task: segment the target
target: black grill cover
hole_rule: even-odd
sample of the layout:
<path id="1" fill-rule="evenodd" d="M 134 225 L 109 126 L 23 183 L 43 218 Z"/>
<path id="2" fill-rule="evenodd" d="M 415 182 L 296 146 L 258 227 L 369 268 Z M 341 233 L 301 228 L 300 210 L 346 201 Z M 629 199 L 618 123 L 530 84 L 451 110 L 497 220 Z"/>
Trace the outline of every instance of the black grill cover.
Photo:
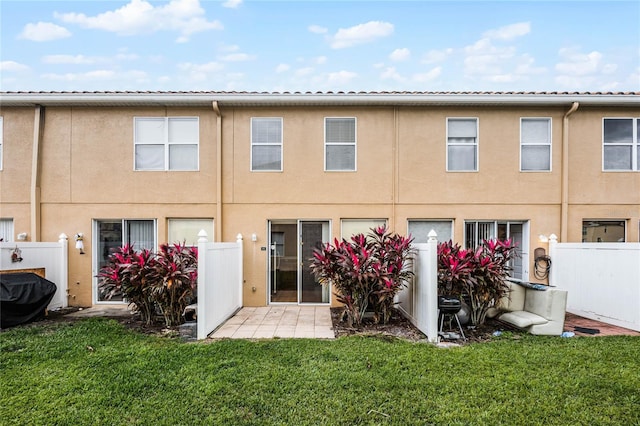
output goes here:
<path id="1" fill-rule="evenodd" d="M 6 328 L 30 322 L 43 317 L 46 311 L 46 308 L 52 299 L 57 289 L 56 285 L 52 282 L 33 273 L 24 273 L 6 274 L 0 274 L 0 328 Z"/>

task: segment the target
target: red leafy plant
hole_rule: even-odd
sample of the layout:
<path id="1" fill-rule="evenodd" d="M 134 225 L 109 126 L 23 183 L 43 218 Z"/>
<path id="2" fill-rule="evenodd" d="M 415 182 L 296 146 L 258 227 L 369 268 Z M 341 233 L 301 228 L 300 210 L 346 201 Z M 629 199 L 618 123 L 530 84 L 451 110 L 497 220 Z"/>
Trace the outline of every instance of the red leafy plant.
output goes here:
<path id="1" fill-rule="evenodd" d="M 413 252 L 410 245 L 413 239 L 388 232 L 385 226 L 376 228 L 372 228 L 370 233 L 353 235 L 349 241 L 335 239 L 333 244 L 328 243 L 314 250 L 310 268 L 316 279 L 321 285 L 332 285 L 336 292 L 337 300 L 344 305 L 346 321 L 350 327 L 361 325 L 365 314 L 369 309 L 373 314 L 374 323 L 388 323 L 395 305 L 394 297 L 404 287 L 413 275 L 410 263 Z"/>
<path id="2" fill-rule="evenodd" d="M 438 290 L 440 295 L 468 297 L 470 304 L 470 319 L 473 325 L 483 325 L 486 319 L 487 311 L 501 298 L 508 294 L 509 288 L 505 281 L 511 270 L 511 261 L 517 256 L 516 247 L 510 240 L 484 240 L 482 244 L 474 249 L 464 249 L 458 244 L 451 241 L 440 243 L 438 247 Z"/>
<path id="3" fill-rule="evenodd" d="M 167 326 L 180 325 L 185 307 L 195 299 L 197 279 L 197 249 L 179 244 L 170 245 L 162 244 L 159 252 L 155 254 L 146 249 L 138 251 L 134 250 L 133 245 L 125 244 L 110 255 L 105 266 L 101 268 L 98 277 L 98 284 L 101 294 L 108 300 L 121 294 L 124 298 L 147 325 L 151 324 L 155 319 L 157 310 L 161 313 Z"/>

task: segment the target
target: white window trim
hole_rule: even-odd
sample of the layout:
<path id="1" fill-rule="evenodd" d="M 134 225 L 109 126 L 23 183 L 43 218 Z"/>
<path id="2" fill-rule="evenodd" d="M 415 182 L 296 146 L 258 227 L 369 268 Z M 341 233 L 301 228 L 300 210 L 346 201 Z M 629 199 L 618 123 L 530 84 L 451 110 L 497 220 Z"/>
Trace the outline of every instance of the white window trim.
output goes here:
<path id="1" fill-rule="evenodd" d="M 520 120 L 520 172 L 527 173 L 548 173 L 552 171 L 553 148 L 552 139 L 552 126 L 553 126 L 551 117 L 521 117 Z M 522 151 L 523 146 L 549 146 L 549 170 L 522 170 Z M 522 123 L 527 120 L 548 120 L 548 143 L 524 143 L 522 140 Z"/>
<path id="2" fill-rule="evenodd" d="M 263 173 L 282 172 L 284 168 L 283 143 L 284 136 L 283 119 L 282 117 L 251 117 L 250 124 L 250 171 L 252 172 Z M 267 119 L 278 120 L 280 121 L 281 137 L 279 144 L 269 143 L 254 143 L 253 138 L 253 123 L 254 119 Z M 253 165 L 253 146 L 280 146 L 280 169 L 258 170 L 254 170 Z"/>
<path id="3" fill-rule="evenodd" d="M 169 117 L 138 116 L 134 117 L 133 133 L 134 144 L 133 163 L 133 170 L 137 172 L 159 172 L 163 171 L 178 172 L 190 172 L 199 171 L 200 147 L 200 124 L 198 116 L 173 116 Z M 164 170 L 136 169 L 135 147 L 138 145 L 146 145 L 149 143 L 138 143 L 136 140 L 136 126 L 137 120 L 165 120 L 163 145 L 164 147 Z M 172 145 L 193 145 L 193 142 L 177 142 L 169 143 L 169 127 L 168 122 L 173 119 L 194 119 L 198 122 L 197 129 L 197 148 L 196 169 L 169 169 L 169 147 Z"/>
<path id="4" fill-rule="evenodd" d="M 601 146 L 602 152 L 601 156 L 602 160 L 602 172 L 608 172 L 617 173 L 621 172 L 625 173 L 632 172 L 636 172 L 640 171 L 640 164 L 638 164 L 638 152 L 640 149 L 640 135 L 637 130 L 638 124 L 640 117 L 630 117 L 603 117 L 601 129 L 601 139 L 602 141 Z M 604 127 L 605 120 L 616 120 L 614 119 L 627 120 L 632 120 L 632 137 L 631 148 L 632 146 L 631 155 L 631 169 L 605 169 L 605 146 L 629 146 L 629 144 L 605 144 L 604 139 Z"/>
<path id="5" fill-rule="evenodd" d="M 358 146 L 357 142 L 358 138 L 358 132 L 357 117 L 349 117 L 332 116 L 324 118 L 324 125 L 323 129 L 324 133 L 324 171 L 327 172 L 348 173 L 352 173 L 357 171 L 358 160 Z M 327 145 L 336 146 L 354 146 L 354 166 L 353 170 L 345 170 L 327 169 Z M 339 143 L 331 142 L 332 143 L 327 142 L 327 119 L 354 119 L 354 143 L 340 142 Z"/>
<path id="6" fill-rule="evenodd" d="M 479 117 L 446 117 L 446 153 L 445 164 L 447 172 L 458 173 L 476 173 L 480 171 L 480 161 L 479 156 L 480 152 L 479 147 Z M 475 155 L 476 169 L 474 170 L 449 170 L 449 164 L 448 160 L 449 156 L 449 146 L 469 146 L 472 145 L 476 147 Z M 467 144 L 457 143 L 449 144 L 449 122 L 457 120 L 476 120 L 476 136 L 474 144 Z"/>

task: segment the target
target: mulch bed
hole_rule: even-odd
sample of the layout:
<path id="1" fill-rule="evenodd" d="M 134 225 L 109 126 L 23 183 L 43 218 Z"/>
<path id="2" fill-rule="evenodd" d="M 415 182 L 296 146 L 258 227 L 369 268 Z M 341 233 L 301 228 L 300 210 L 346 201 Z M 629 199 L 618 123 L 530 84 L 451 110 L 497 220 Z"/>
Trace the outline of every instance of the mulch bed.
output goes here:
<path id="1" fill-rule="evenodd" d="M 419 330 L 405 317 L 396 310 L 388 324 L 376 324 L 369 318 L 365 318 L 360 327 L 348 327 L 347 323 L 342 320 L 343 308 L 331 308 L 331 312 L 334 330 L 336 337 L 355 335 L 378 336 L 393 338 L 397 338 L 413 342 L 426 341 L 426 336 Z M 494 338 L 493 333 L 496 331 L 509 331 L 513 333 L 513 338 L 519 338 L 521 332 L 507 327 L 503 324 L 493 320 L 488 319 L 484 325 L 477 327 L 472 327 L 462 326 L 467 340 L 457 339 L 443 339 L 441 340 L 461 344 L 466 344 L 486 342 Z M 451 331 L 458 332 L 457 327 L 455 325 Z"/>

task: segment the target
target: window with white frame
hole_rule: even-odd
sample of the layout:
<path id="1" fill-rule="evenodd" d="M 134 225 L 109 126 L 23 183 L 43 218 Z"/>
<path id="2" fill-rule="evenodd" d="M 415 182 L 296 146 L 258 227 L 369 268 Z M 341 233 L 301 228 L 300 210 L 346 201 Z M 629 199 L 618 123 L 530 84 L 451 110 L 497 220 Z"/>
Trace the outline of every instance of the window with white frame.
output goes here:
<path id="1" fill-rule="evenodd" d="M 551 171 L 551 118 L 521 118 L 520 137 L 520 171 Z"/>
<path id="2" fill-rule="evenodd" d="M 3 168 L 3 132 L 3 118 L 4 117 L 0 116 L 0 170 L 4 169 Z"/>
<path id="3" fill-rule="evenodd" d="M 335 118 L 325 117 L 325 171 L 356 171 L 356 142 L 357 138 L 356 131 L 356 118 Z"/>
<path id="4" fill-rule="evenodd" d="M 408 221 L 408 232 L 413 239 L 413 243 L 424 243 L 428 242 L 428 234 L 433 230 L 436 232 L 438 241 L 442 243 L 453 239 L 453 220 L 412 220 L 414 219 Z"/>
<path id="5" fill-rule="evenodd" d="M 134 122 L 134 140 L 135 152 L 134 166 L 135 170 L 154 171 L 194 171 L 199 169 L 199 117 L 135 117 Z"/>
<path id="6" fill-rule="evenodd" d="M 474 118 L 447 118 L 447 171 L 478 171 L 478 119 Z"/>
<path id="7" fill-rule="evenodd" d="M 353 235 L 362 234 L 366 235 L 370 233 L 373 228 L 377 228 L 381 226 L 386 226 L 388 220 L 384 219 L 342 219 L 341 222 L 341 234 L 343 239 L 349 240 Z"/>
<path id="8" fill-rule="evenodd" d="M 590 243 L 595 242 L 626 242 L 626 220 L 583 220 L 582 225 L 582 242 Z"/>
<path id="9" fill-rule="evenodd" d="M 515 246 L 515 256 L 510 262 L 511 269 L 510 277 L 517 280 L 527 281 L 529 276 L 528 268 L 529 224 L 527 221 L 518 221 L 493 220 L 489 221 L 465 221 L 465 248 L 476 248 L 485 240 L 497 239 L 502 241 L 510 239 Z"/>
<path id="10" fill-rule="evenodd" d="M 196 246 L 198 242 L 198 235 L 201 230 L 204 230 L 207 234 L 207 238 L 210 242 L 214 240 L 213 230 L 214 232 L 213 224 L 214 226 L 213 219 L 168 219 L 168 243 L 172 244 L 176 243 L 185 244 L 188 246 Z"/>
<path id="11" fill-rule="evenodd" d="M 283 119 L 278 117 L 253 117 L 251 120 L 251 171 L 282 171 L 283 155 L 282 144 L 283 146 Z"/>
<path id="12" fill-rule="evenodd" d="M 640 130 L 640 118 L 603 118 L 603 170 L 608 171 L 640 171 L 640 150 L 639 146 Z"/>
<path id="13" fill-rule="evenodd" d="M 0 242 L 13 242 L 14 230 L 14 226 L 13 219 L 9 218 L 0 218 Z"/>

